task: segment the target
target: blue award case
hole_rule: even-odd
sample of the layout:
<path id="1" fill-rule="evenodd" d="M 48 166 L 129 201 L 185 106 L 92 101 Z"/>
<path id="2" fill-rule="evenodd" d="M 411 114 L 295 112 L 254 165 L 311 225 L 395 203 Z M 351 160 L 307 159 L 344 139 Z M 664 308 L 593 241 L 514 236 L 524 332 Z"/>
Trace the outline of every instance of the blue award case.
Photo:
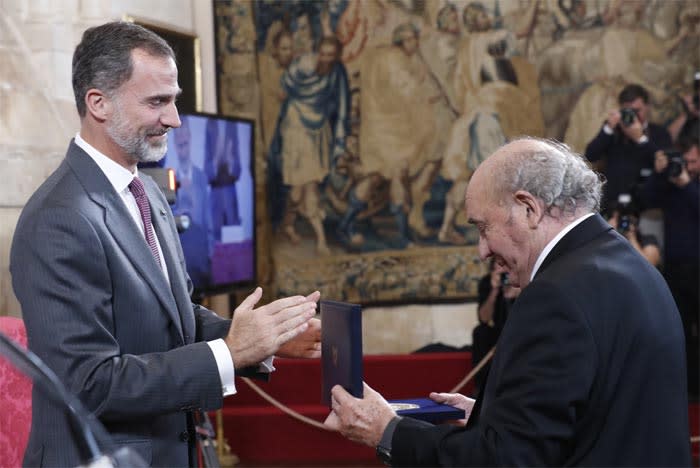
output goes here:
<path id="1" fill-rule="evenodd" d="M 465 419 L 465 411 L 449 405 L 438 403 L 428 398 L 415 399 L 391 400 L 388 403 L 394 407 L 396 412 L 399 416 L 408 417 L 425 421 L 435 424 L 439 424 L 451 420 Z M 408 407 L 405 409 L 398 409 L 398 407 L 404 407 Z"/>
<path id="2" fill-rule="evenodd" d="M 363 366 L 361 305 L 325 300 L 321 300 L 320 306 L 322 329 L 321 333 L 322 353 L 322 402 L 331 407 L 331 390 L 337 383 L 352 395 L 359 398 L 363 397 Z"/>
<path id="3" fill-rule="evenodd" d="M 355 397 L 359 398 L 363 397 L 363 362 L 362 339 L 362 310 L 360 305 L 334 301 L 322 300 L 320 306 L 322 329 L 322 402 L 331 407 L 331 389 L 338 384 Z M 388 402 L 395 407 L 403 407 L 407 409 L 397 409 L 397 415 L 418 419 L 437 424 L 450 420 L 464 419 L 465 411 L 451 406 L 437 403 L 427 398 L 414 399 L 392 400 Z"/>

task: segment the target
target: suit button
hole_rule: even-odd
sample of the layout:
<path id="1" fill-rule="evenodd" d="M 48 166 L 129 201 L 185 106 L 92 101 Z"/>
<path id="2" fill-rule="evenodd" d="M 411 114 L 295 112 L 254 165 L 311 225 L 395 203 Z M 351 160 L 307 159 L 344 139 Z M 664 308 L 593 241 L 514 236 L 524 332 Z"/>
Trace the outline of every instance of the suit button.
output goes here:
<path id="1" fill-rule="evenodd" d="M 185 430 L 180 433 L 179 436 L 180 441 L 184 442 L 188 442 L 189 438 L 189 432 Z"/>

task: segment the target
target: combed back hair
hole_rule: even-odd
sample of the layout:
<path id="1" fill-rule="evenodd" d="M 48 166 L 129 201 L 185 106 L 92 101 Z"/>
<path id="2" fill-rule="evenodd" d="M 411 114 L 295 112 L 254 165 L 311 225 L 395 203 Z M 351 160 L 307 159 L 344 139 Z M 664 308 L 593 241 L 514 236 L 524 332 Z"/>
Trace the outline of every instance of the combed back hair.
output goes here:
<path id="1" fill-rule="evenodd" d="M 573 214 L 581 211 L 594 212 L 599 210 L 603 182 L 591 168 L 586 160 L 563 143 L 531 137 L 523 137 L 515 141 L 528 141 L 537 143 L 515 153 L 505 160 L 502 169 L 503 190 L 510 194 L 523 189 L 543 201 L 550 215 L 555 207 L 562 214 Z"/>
<path id="2" fill-rule="evenodd" d="M 130 79 L 133 69 L 131 53 L 134 49 L 141 49 L 151 55 L 158 57 L 169 57 L 175 60 L 175 55 L 172 49 L 164 39 L 141 26 L 128 22 L 119 21 L 105 24 L 87 29 L 83 34 L 81 41 L 76 48 L 73 56 L 72 67 L 72 84 L 78 112 L 82 118 L 86 113 L 85 95 L 89 89 L 98 89 L 108 96 L 112 96 L 121 85 Z"/>

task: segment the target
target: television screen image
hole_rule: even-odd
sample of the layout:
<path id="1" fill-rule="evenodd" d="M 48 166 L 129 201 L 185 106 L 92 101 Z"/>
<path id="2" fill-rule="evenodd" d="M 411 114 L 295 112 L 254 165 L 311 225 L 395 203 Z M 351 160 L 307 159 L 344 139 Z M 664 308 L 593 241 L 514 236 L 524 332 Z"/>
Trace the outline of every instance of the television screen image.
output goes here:
<path id="1" fill-rule="evenodd" d="M 200 113 L 181 114 L 182 127 L 172 129 L 168 136 L 168 149 L 161 167 L 174 169 L 178 186 L 175 203 L 171 206 L 175 217 L 189 217 L 189 225 L 180 235 L 188 272 L 198 293 L 224 291 L 232 286 L 255 282 L 255 238 L 254 229 L 255 195 L 252 162 L 254 130 L 252 121 Z"/>

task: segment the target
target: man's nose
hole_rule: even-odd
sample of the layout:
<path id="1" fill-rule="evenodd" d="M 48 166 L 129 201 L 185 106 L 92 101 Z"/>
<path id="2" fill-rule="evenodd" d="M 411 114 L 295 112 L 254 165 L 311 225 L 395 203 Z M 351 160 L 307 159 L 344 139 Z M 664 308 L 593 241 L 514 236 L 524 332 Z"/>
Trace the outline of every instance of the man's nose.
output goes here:
<path id="1" fill-rule="evenodd" d="M 166 107 L 162 116 L 161 117 L 161 123 L 165 126 L 173 128 L 177 128 L 181 126 L 181 122 L 177 108 L 174 102 L 172 102 Z"/>

